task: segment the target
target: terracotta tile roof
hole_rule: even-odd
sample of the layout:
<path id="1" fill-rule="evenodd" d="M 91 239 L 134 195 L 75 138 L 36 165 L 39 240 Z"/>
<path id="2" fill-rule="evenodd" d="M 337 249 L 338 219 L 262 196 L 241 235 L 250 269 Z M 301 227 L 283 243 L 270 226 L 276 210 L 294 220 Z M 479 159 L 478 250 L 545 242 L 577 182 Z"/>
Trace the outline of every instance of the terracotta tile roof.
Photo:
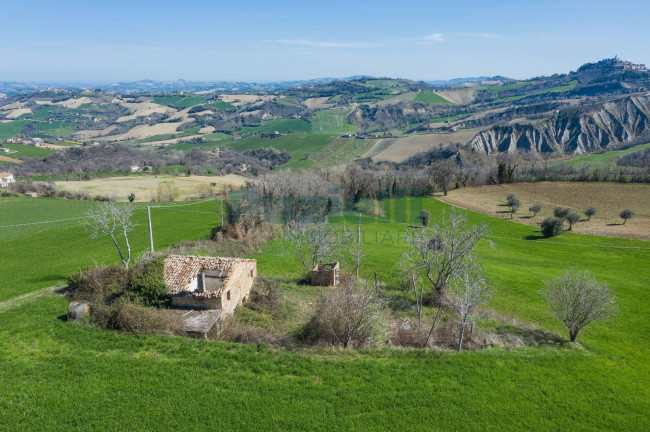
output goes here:
<path id="1" fill-rule="evenodd" d="M 4 178 L 8 177 L 13 176 L 13 174 L 6 172 L 0 172 L 0 178 Z"/>
<path id="2" fill-rule="evenodd" d="M 214 270 L 220 270 L 228 275 L 236 263 L 251 261 L 246 259 L 223 257 L 195 256 L 191 255 L 171 255 L 165 259 L 164 266 L 164 280 L 170 289 L 170 294 L 177 294 L 187 290 L 193 278 L 203 269 Z"/>

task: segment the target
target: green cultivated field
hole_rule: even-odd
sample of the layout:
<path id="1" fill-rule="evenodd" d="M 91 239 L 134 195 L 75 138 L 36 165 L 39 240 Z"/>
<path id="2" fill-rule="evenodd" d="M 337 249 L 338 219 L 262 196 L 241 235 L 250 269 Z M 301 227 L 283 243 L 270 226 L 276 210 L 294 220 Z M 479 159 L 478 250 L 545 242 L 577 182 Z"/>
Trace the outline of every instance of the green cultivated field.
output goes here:
<path id="1" fill-rule="evenodd" d="M 355 108 L 350 108 L 342 111 L 334 110 L 328 110 L 318 111 L 315 115 L 315 117 L 312 121 L 312 131 L 315 133 L 338 134 L 355 133 L 357 129 L 356 126 L 347 123 L 347 118 Z"/>
<path id="2" fill-rule="evenodd" d="M 239 134 L 259 132 L 272 132 L 276 131 L 280 133 L 287 134 L 291 132 L 304 132 L 308 133 L 312 131 L 312 124 L 306 120 L 300 119 L 277 119 L 265 121 L 261 126 L 251 127 L 243 127 L 239 133 Z"/>
<path id="3" fill-rule="evenodd" d="M 0 402 L 4 430 L 158 430 L 211 428 L 217 430 L 329 430 L 596 431 L 642 431 L 650 429 L 650 323 L 647 313 L 650 303 L 650 250 L 647 242 L 566 234 L 552 240 L 540 239 L 537 228 L 470 213 L 473 222 L 491 222 L 492 238 L 480 243 L 480 259 L 499 290 L 489 306 L 501 314 L 564 335 L 556 321 L 550 318 L 539 292 L 544 279 L 557 276 L 570 266 L 591 271 L 598 279 L 609 283 L 619 300 L 620 314 L 610 322 L 588 328 L 578 337 L 583 348 L 532 346 L 510 349 L 496 348 L 464 353 L 392 349 L 353 351 L 316 349 L 296 352 L 274 351 L 259 345 L 248 346 L 167 336 L 138 337 L 63 321 L 68 301 L 49 295 L 12 308 L 0 303 Z M 79 266 L 118 260 L 107 241 L 88 239 L 77 222 L 0 229 L 0 241 L 9 253 L 3 258 L 0 297 L 5 299 L 51 285 Z M 390 284 L 397 282 L 397 265 L 404 246 L 399 234 L 422 208 L 430 211 L 434 222 L 448 206 L 426 198 L 421 207 L 415 200 L 386 202 L 386 214 L 401 223 L 389 223 L 364 217 L 364 278 L 377 271 L 381 280 Z M 0 225 L 77 216 L 92 203 L 46 199 L 0 198 Z M 207 238 L 216 218 L 211 215 L 154 209 L 154 232 L 158 248 L 182 239 Z M 298 264 L 282 255 L 282 241 L 277 240 L 257 254 L 259 274 L 292 278 L 301 274 Z M 143 251 L 147 245 L 144 212 L 139 211 L 135 236 L 136 250 Z M 214 210 L 213 202 L 177 209 Z"/>
<path id="4" fill-rule="evenodd" d="M 152 98 L 152 102 L 162 105 L 175 107 L 180 108 L 186 108 L 197 105 L 205 104 L 209 98 L 207 96 L 195 95 L 191 95 L 187 96 L 183 95 L 168 95 L 164 96 L 155 96 Z"/>
<path id="5" fill-rule="evenodd" d="M 622 150 L 615 150 L 597 154 L 591 154 L 568 159 L 564 161 L 554 162 L 555 163 L 568 164 L 574 167 L 578 167 L 587 165 L 592 169 L 605 169 L 611 167 L 621 157 L 634 152 L 650 147 L 650 143 L 646 143 Z"/>
<path id="6" fill-rule="evenodd" d="M 0 155 L 4 155 L 10 157 L 20 159 L 31 157 L 44 157 L 52 153 L 57 150 L 55 150 L 27 145 L 19 144 L 2 143 L 0 147 L 4 147 L 17 152 L 15 153 L 0 153 Z"/>
<path id="7" fill-rule="evenodd" d="M 331 143 L 335 137 L 334 135 L 318 134 L 292 134 L 276 138 L 260 138 L 258 135 L 236 141 L 224 141 L 222 145 L 230 147 L 241 152 L 248 149 L 256 149 L 272 147 L 281 151 L 286 151 L 292 154 L 292 158 L 285 164 L 281 166 L 293 169 L 301 169 L 308 168 L 314 164 L 313 160 L 304 159 L 307 153 L 313 155 Z"/>
<path id="8" fill-rule="evenodd" d="M 39 122 L 35 124 L 35 128 L 47 135 L 55 137 L 58 136 L 70 136 L 77 123 L 65 121 L 53 121 L 52 123 L 44 122 Z"/>
<path id="9" fill-rule="evenodd" d="M 19 120 L 15 120 L 7 123 L 0 123 L 0 139 L 4 140 L 5 139 L 11 138 L 15 136 L 20 134 L 25 125 L 29 123 L 29 121 Z"/>
<path id="10" fill-rule="evenodd" d="M 528 94 L 518 96 L 514 96 L 505 98 L 502 98 L 492 101 L 493 103 L 509 101 L 519 100 L 529 96 L 551 93 L 566 92 L 572 90 L 578 84 L 578 80 L 572 80 L 566 85 L 562 86 L 558 86 L 543 90 L 536 91 Z"/>
<path id="11" fill-rule="evenodd" d="M 511 90 L 520 88 L 532 83 L 532 81 L 528 81 L 526 82 L 522 82 L 510 84 L 493 86 L 488 87 L 488 91 L 495 93 L 499 93 L 503 91 Z"/>
<path id="12" fill-rule="evenodd" d="M 233 111 L 237 109 L 234 105 L 231 104 L 220 100 L 218 101 L 203 105 L 206 107 L 212 109 L 216 109 L 228 111 Z"/>
<path id="13" fill-rule="evenodd" d="M 416 94 L 415 98 L 412 100 L 415 102 L 427 103 L 432 104 L 437 104 L 456 105 L 452 102 L 447 100 L 433 92 L 429 91 L 424 91 Z"/>

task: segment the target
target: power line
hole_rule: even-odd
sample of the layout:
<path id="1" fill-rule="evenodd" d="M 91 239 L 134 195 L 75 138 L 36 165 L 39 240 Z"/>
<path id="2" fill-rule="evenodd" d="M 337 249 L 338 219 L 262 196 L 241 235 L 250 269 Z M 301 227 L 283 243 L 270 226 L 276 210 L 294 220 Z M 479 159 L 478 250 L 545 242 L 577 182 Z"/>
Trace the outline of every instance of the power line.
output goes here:
<path id="1" fill-rule="evenodd" d="M 87 217 L 83 216 L 85 217 L 80 217 L 65 219 L 56 220 L 44 221 L 35 222 L 19 224 L 16 224 L 0 226 L 0 228 L 16 227 L 41 224 L 54 223 L 83 219 L 87 219 Z"/>

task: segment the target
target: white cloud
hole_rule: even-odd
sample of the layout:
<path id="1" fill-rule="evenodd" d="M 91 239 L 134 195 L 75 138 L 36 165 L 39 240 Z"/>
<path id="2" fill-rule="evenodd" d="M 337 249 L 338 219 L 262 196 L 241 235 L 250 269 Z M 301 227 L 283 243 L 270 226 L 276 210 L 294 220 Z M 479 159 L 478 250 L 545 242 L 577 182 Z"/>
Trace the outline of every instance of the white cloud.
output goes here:
<path id="1" fill-rule="evenodd" d="M 463 35 L 471 37 L 483 38 L 492 39 L 496 39 L 501 38 L 501 36 L 496 34 L 490 33 L 463 33 Z"/>
<path id="2" fill-rule="evenodd" d="M 381 47 L 381 45 L 373 44 L 342 42 L 318 41 L 307 39 L 277 39 L 271 40 L 267 39 L 263 39 L 262 42 L 267 43 L 287 45 L 317 48 L 374 48 Z"/>
<path id="3" fill-rule="evenodd" d="M 418 38 L 418 39 L 420 43 L 426 45 L 436 43 L 443 42 L 446 40 L 445 39 L 441 33 L 434 33 Z"/>

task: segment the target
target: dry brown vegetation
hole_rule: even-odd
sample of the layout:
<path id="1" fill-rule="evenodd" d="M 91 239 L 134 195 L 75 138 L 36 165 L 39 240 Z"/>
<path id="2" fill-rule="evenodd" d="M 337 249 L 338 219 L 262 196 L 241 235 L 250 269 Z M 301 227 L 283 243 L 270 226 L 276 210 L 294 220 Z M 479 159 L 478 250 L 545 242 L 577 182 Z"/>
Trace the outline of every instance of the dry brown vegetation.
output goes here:
<path id="1" fill-rule="evenodd" d="M 452 133 L 435 133 L 409 136 L 404 138 L 399 138 L 385 150 L 373 157 L 373 161 L 378 161 L 401 162 L 418 153 L 428 151 L 439 147 L 446 143 L 465 143 L 471 139 L 477 131 L 473 129 L 471 130 L 464 130 Z"/>
<path id="2" fill-rule="evenodd" d="M 152 192 L 154 194 L 160 184 L 173 181 L 175 187 L 180 190 L 179 201 L 197 197 L 202 186 L 212 187 L 213 192 L 219 192 L 227 185 L 236 188 L 242 187 L 247 180 L 243 177 L 231 174 L 223 176 L 214 177 L 206 176 L 190 176 L 186 177 L 166 176 L 144 176 L 132 177 L 128 176 L 107 178 L 84 181 L 56 181 L 56 186 L 73 192 L 84 191 L 94 195 L 116 196 L 120 199 L 125 199 L 130 193 L 134 193 L 138 202 L 150 201 Z M 210 185 L 216 183 L 215 187 Z"/>
<path id="3" fill-rule="evenodd" d="M 541 182 L 539 183 L 522 183 L 474 187 L 450 191 L 446 197 L 441 194 L 437 198 L 445 202 L 482 213 L 506 219 L 510 218 L 509 209 L 506 205 L 506 197 L 513 192 L 523 203 L 518 213 L 513 217 L 516 222 L 537 226 L 545 217 L 553 216 L 553 209 L 557 206 L 568 207 L 583 216 L 581 221 L 573 226 L 572 232 L 586 234 L 650 240 L 650 185 L 614 183 Z M 625 207 L 635 211 L 636 216 L 623 226 L 619 214 Z M 595 206 L 599 212 L 587 222 L 583 212 L 589 206 Z M 544 209 L 534 218 L 531 213 L 526 210 L 535 203 L 541 204 Z"/>

